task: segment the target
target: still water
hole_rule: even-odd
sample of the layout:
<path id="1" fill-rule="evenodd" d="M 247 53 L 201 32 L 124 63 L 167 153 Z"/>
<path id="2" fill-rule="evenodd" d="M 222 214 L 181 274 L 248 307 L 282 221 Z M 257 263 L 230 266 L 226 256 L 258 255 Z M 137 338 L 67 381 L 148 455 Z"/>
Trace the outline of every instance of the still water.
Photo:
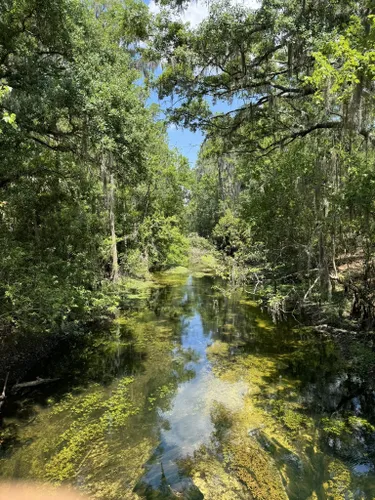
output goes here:
<path id="1" fill-rule="evenodd" d="M 0 439 L 0 477 L 72 484 L 96 499 L 248 499 L 375 499 L 375 358 L 370 337 L 333 338 L 315 333 L 294 320 L 275 325 L 268 314 L 260 309 L 256 303 L 243 297 L 228 297 L 212 277 L 181 276 L 172 279 L 160 276 L 160 283 L 141 298 L 134 296 L 110 328 L 67 339 L 48 362 L 39 364 L 30 378 L 37 376 L 59 379 L 53 383 L 26 393 L 10 404 Z"/>

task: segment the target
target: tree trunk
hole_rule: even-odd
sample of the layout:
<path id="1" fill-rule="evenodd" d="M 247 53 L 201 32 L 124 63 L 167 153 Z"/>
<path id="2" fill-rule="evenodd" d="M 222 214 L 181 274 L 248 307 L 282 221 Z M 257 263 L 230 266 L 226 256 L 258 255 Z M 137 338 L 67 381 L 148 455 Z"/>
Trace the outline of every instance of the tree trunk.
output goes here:
<path id="1" fill-rule="evenodd" d="M 107 165 L 107 158 L 106 154 L 103 154 L 101 169 L 103 188 L 103 193 L 104 203 L 107 210 L 108 211 L 111 240 L 111 279 L 115 282 L 118 280 L 119 274 L 117 243 L 115 223 L 115 182 L 114 175 L 108 172 Z"/>
<path id="2" fill-rule="evenodd" d="M 108 195 L 109 204 L 108 204 L 110 224 L 111 238 L 111 244 L 112 266 L 112 270 L 111 279 L 115 282 L 118 280 L 119 274 L 118 256 L 117 247 L 116 233 L 115 228 L 115 181 L 112 173 L 110 176 L 109 197 Z"/>

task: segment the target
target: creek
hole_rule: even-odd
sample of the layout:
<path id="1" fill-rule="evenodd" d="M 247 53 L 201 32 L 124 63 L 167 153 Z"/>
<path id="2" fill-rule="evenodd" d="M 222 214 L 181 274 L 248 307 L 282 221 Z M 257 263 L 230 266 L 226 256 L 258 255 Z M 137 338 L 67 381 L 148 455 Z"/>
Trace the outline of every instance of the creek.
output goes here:
<path id="1" fill-rule="evenodd" d="M 118 316 L 110 327 L 64 340 L 48 360 L 40 363 L 30 375 L 60 380 L 25 392 L 9 403 L 0 437 L 0 478 L 70 483 L 94 498 L 105 500 L 134 499 L 200 498 L 213 499 L 375 499 L 375 413 L 374 388 L 375 358 L 370 337 L 335 338 L 318 334 L 294 320 L 274 324 L 270 316 L 255 302 L 240 296 L 228 296 L 220 282 L 209 276 L 182 275 L 160 275 L 157 284 L 141 297 L 134 296 L 129 299 L 129 308 Z"/>

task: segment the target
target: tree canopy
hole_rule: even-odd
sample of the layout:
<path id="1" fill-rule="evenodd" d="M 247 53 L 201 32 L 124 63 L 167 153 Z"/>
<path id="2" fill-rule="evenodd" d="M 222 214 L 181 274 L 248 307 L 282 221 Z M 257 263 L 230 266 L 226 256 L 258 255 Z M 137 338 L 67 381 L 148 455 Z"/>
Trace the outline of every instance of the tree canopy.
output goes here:
<path id="1" fill-rule="evenodd" d="M 306 283 L 302 296 L 308 298 L 319 282 L 324 297 L 331 297 L 333 288 L 343 279 L 338 271 L 344 255 L 363 255 L 364 290 L 351 289 L 365 317 L 373 310 L 372 300 L 368 299 L 373 265 L 372 221 L 374 200 L 371 193 L 374 134 L 374 5 L 367 1 L 293 1 L 263 0 L 256 9 L 221 1 L 210 4 L 209 17 L 195 29 L 181 22 L 165 10 L 158 18 L 155 42 L 148 52 L 151 60 L 162 59 L 164 71 L 155 83 L 161 97 L 172 97 L 168 119 L 177 125 L 205 131 L 206 139 L 196 173 L 197 181 L 193 196 L 197 230 L 203 235 L 218 235 L 215 226 L 229 210 L 252 232 L 251 244 L 245 237 L 244 246 L 251 262 L 257 248 L 281 281 L 284 276 L 294 276 Z"/>
<path id="2" fill-rule="evenodd" d="M 157 107 L 147 105 L 148 92 L 142 81 L 141 41 L 147 40 L 150 18 L 146 5 L 138 0 L 104 2 L 64 0 L 53 3 L 41 0 L 8 0 L 0 12 L 0 178 L 1 318 L 2 340 L 6 343 L 14 329 L 41 333 L 60 331 L 86 321 L 96 312 L 100 314 L 116 306 L 117 295 L 104 293 L 103 284 L 108 280 L 117 281 L 120 275 L 136 276 L 151 269 L 171 266 L 186 258 L 185 220 L 183 211 L 190 175 L 186 160 L 168 147 L 165 124 L 159 120 Z"/>

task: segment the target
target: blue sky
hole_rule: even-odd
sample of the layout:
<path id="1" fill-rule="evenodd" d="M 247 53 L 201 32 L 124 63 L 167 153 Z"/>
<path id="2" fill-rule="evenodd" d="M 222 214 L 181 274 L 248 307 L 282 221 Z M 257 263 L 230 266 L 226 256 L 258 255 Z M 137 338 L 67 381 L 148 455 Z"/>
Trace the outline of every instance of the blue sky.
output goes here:
<path id="1" fill-rule="evenodd" d="M 201 132 L 193 132 L 187 129 L 172 126 L 168 128 L 168 133 L 170 145 L 179 149 L 182 154 L 187 157 L 191 167 L 194 167 L 199 151 L 200 146 L 205 138 Z M 196 27 L 208 14 L 208 4 L 207 0 L 194 0 L 189 5 L 179 16 L 184 21 L 190 23 L 192 27 Z M 238 101 L 229 106 L 227 103 L 219 103 L 214 106 L 215 112 L 225 112 L 234 107 L 238 107 L 242 104 Z M 163 102 L 159 101 L 156 92 L 152 92 L 149 102 L 159 104 L 162 110 L 166 108 L 170 101 L 166 100 Z M 242 4 L 248 7 L 257 8 L 259 0 L 230 0 L 234 3 Z M 144 0 L 150 7 L 151 12 L 155 13 L 159 12 L 159 7 L 154 0 Z"/>
<path id="2" fill-rule="evenodd" d="M 199 151 L 200 145 L 202 144 L 204 137 L 201 132 L 193 132 L 187 129 L 179 127 L 179 129 L 173 125 L 168 127 L 168 134 L 170 146 L 178 148 L 181 153 L 187 158 L 191 167 L 194 167 Z M 169 100 L 159 101 L 158 97 L 156 92 L 152 92 L 148 103 L 157 103 L 163 111 L 167 107 L 170 102 Z"/>
<path id="3" fill-rule="evenodd" d="M 171 147 L 177 147 L 184 156 L 188 158 L 189 163 L 191 167 L 194 167 L 199 151 L 200 145 L 202 144 L 204 137 L 201 132 L 193 132 L 189 130 L 185 129 L 168 129 L 168 134 Z"/>
<path id="4" fill-rule="evenodd" d="M 201 132 L 191 132 L 190 130 L 182 128 L 177 128 L 171 125 L 168 129 L 169 142 L 171 147 L 176 147 L 188 160 L 191 167 L 194 166 L 198 155 L 200 146 L 203 141 L 204 137 Z M 185 13 L 184 15 L 185 19 L 195 25 L 196 25 L 205 17 L 206 13 L 205 8 L 202 10 L 196 2 L 195 5 L 196 15 L 192 17 Z M 152 92 L 149 101 L 151 103 L 157 103 L 163 110 L 167 107 L 170 101 L 166 100 L 163 102 L 159 100 L 156 92 Z M 144 0 L 146 4 L 149 4 L 151 12 L 158 12 L 158 8 L 153 0 Z M 199 9 L 202 12 L 199 14 Z"/>

